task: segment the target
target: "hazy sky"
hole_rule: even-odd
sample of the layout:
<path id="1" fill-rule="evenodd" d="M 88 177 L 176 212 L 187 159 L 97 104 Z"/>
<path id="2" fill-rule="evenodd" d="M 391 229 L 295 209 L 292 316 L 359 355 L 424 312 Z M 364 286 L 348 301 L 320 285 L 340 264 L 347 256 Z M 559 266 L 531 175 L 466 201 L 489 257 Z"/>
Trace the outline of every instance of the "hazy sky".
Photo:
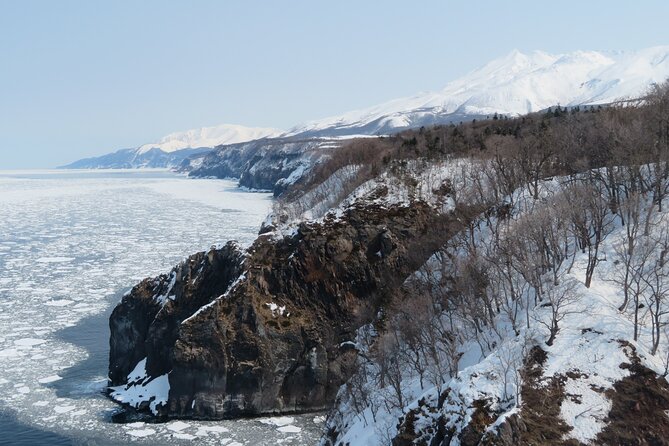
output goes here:
<path id="1" fill-rule="evenodd" d="M 446 83 L 516 48 L 522 51 L 538 49 L 554 53 L 583 49 L 601 50 L 636 49 L 669 43 L 669 1 L 646 1 L 456 1 L 332 1 L 134 0 L 130 1 L 0 0 L 0 169 L 56 166 L 80 158 L 153 141 L 170 132 L 224 123 L 287 128 L 303 121 L 333 115 L 422 91 L 441 89 Z"/>

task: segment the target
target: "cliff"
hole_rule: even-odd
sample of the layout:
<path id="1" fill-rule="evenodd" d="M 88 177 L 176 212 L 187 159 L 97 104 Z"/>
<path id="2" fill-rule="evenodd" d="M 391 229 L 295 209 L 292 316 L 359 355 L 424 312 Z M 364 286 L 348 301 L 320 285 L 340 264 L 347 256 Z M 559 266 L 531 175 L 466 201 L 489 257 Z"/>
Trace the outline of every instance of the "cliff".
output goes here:
<path id="1" fill-rule="evenodd" d="M 276 196 L 280 195 L 286 188 L 299 180 L 303 174 L 328 156 L 331 150 L 340 146 L 341 141 L 321 138 L 308 139 L 288 138 L 275 138 L 253 141 L 244 143 L 220 146 L 210 152 L 186 159 L 178 169 L 183 172 L 189 172 L 190 177 L 239 178 L 239 186 L 251 189 L 273 190 Z"/>
<path id="2" fill-rule="evenodd" d="M 372 320 L 394 289 L 438 248 L 439 242 L 432 231 L 442 227 L 444 236 L 456 222 L 425 204 L 415 203 L 412 207 L 352 206 L 338 218 L 331 216 L 320 222 L 303 223 L 291 234 L 283 236 L 277 233 L 263 234 L 244 254 L 232 243 L 191 257 L 173 269 L 170 274 L 143 281 L 126 295 L 110 317 L 110 394 L 115 400 L 162 417 L 187 417 L 211 419 L 317 410 L 331 407 L 339 388 L 351 374 L 357 353 L 350 345 L 358 328 Z"/>

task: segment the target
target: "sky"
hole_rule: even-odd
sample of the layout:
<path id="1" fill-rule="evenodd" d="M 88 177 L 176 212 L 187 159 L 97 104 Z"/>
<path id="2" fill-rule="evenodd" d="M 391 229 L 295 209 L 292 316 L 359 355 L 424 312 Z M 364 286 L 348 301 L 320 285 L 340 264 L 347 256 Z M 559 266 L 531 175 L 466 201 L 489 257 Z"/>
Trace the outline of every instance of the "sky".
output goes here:
<path id="1" fill-rule="evenodd" d="M 441 89 L 449 82 L 515 49 L 523 51 L 540 50 L 557 53 L 579 50 L 631 50 L 669 44 L 669 3 L 665 0 L 494 1 L 414 1 L 189 0 L 117 0 L 110 2 L 83 0 L 0 0 L 0 169 L 55 167 L 72 161 L 154 141 L 171 132 L 226 123 L 287 129 L 304 121 L 331 116 L 424 91 Z"/>

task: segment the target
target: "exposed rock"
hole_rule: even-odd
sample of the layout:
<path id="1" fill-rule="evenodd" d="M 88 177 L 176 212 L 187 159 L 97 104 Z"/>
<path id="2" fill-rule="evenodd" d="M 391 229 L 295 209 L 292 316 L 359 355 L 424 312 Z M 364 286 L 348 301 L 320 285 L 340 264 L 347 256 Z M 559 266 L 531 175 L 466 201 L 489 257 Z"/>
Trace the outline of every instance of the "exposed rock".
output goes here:
<path id="1" fill-rule="evenodd" d="M 220 146 L 206 155 L 196 163 L 196 167 L 188 175 L 196 177 L 239 178 L 239 185 L 250 189 L 273 190 L 276 196 L 280 195 L 286 188 L 300 180 L 303 174 L 323 158 L 334 146 L 338 146 L 342 142 L 320 139 L 273 138 L 243 143 Z M 192 160 L 186 160 L 182 165 L 182 171 L 188 170 L 189 166 L 193 165 Z"/>
<path id="2" fill-rule="evenodd" d="M 629 370 L 631 374 L 615 384 L 613 389 L 606 390 L 607 396 L 612 400 L 612 406 L 606 420 L 607 424 L 597 438 L 597 443 L 606 445 L 619 444 L 634 446 L 657 445 L 669 445 L 669 384 L 664 377 L 642 365 L 633 345 L 625 343 L 629 349 L 630 363 L 624 363 L 620 366 Z"/>
<path id="3" fill-rule="evenodd" d="M 342 343 L 353 339 L 355 330 L 372 319 L 392 291 L 436 250 L 449 231 L 448 224 L 459 225 L 454 219 L 438 214 L 426 204 L 417 203 L 410 207 L 385 208 L 374 206 L 349 208 L 342 218 L 301 224 L 296 234 L 284 237 L 268 234 L 260 237 L 249 249 L 243 263 L 240 253 L 231 246 L 195 255 L 174 270 L 171 275 L 143 281 L 124 299 L 111 316 L 112 342 L 110 357 L 110 376 L 112 384 L 125 384 L 125 378 L 139 360 L 147 356 L 146 370 L 152 378 L 169 372 L 169 400 L 158 409 L 161 415 L 175 417 L 215 418 L 320 410 L 330 406 L 340 385 L 350 376 L 357 352 L 353 349 L 339 347 Z M 176 294 L 161 306 L 155 296 Z M 171 291 L 166 291 L 172 278 L 176 278 Z"/>
<path id="4" fill-rule="evenodd" d="M 222 248 L 195 254 L 179 264 L 167 275 L 162 275 L 156 278 L 144 280 L 123 297 L 110 317 L 110 368 L 109 372 L 110 384 L 114 386 L 125 383 L 128 374 L 142 358 L 148 357 L 147 368 L 152 376 L 158 376 L 170 370 L 170 351 L 178 332 L 178 324 L 227 289 L 234 279 L 241 274 L 242 253 L 235 243 L 229 243 Z"/>

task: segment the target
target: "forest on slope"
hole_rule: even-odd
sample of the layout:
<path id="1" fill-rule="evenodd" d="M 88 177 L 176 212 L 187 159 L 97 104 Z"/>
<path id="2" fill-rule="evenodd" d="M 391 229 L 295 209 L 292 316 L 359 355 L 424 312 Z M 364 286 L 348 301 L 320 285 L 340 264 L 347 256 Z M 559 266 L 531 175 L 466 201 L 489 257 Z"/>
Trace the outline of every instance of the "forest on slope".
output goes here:
<path id="1" fill-rule="evenodd" d="M 353 343 L 358 352 L 356 371 L 340 391 L 322 444 L 667 444 L 669 431 L 669 388 L 665 379 L 669 368 L 669 223 L 665 215 L 669 190 L 669 83 L 653 87 L 644 98 L 606 107 L 565 109 L 560 107 L 514 119 L 496 115 L 487 120 L 406 131 L 387 138 L 357 140 L 335 152 L 278 201 L 273 215 L 277 228 L 305 219 L 335 218 L 350 205 L 410 206 L 425 201 L 441 212 L 454 213 L 466 228 L 455 234 L 435 230 L 429 237 L 443 246 L 427 262 L 387 298 L 372 323 L 360 328 Z"/>

